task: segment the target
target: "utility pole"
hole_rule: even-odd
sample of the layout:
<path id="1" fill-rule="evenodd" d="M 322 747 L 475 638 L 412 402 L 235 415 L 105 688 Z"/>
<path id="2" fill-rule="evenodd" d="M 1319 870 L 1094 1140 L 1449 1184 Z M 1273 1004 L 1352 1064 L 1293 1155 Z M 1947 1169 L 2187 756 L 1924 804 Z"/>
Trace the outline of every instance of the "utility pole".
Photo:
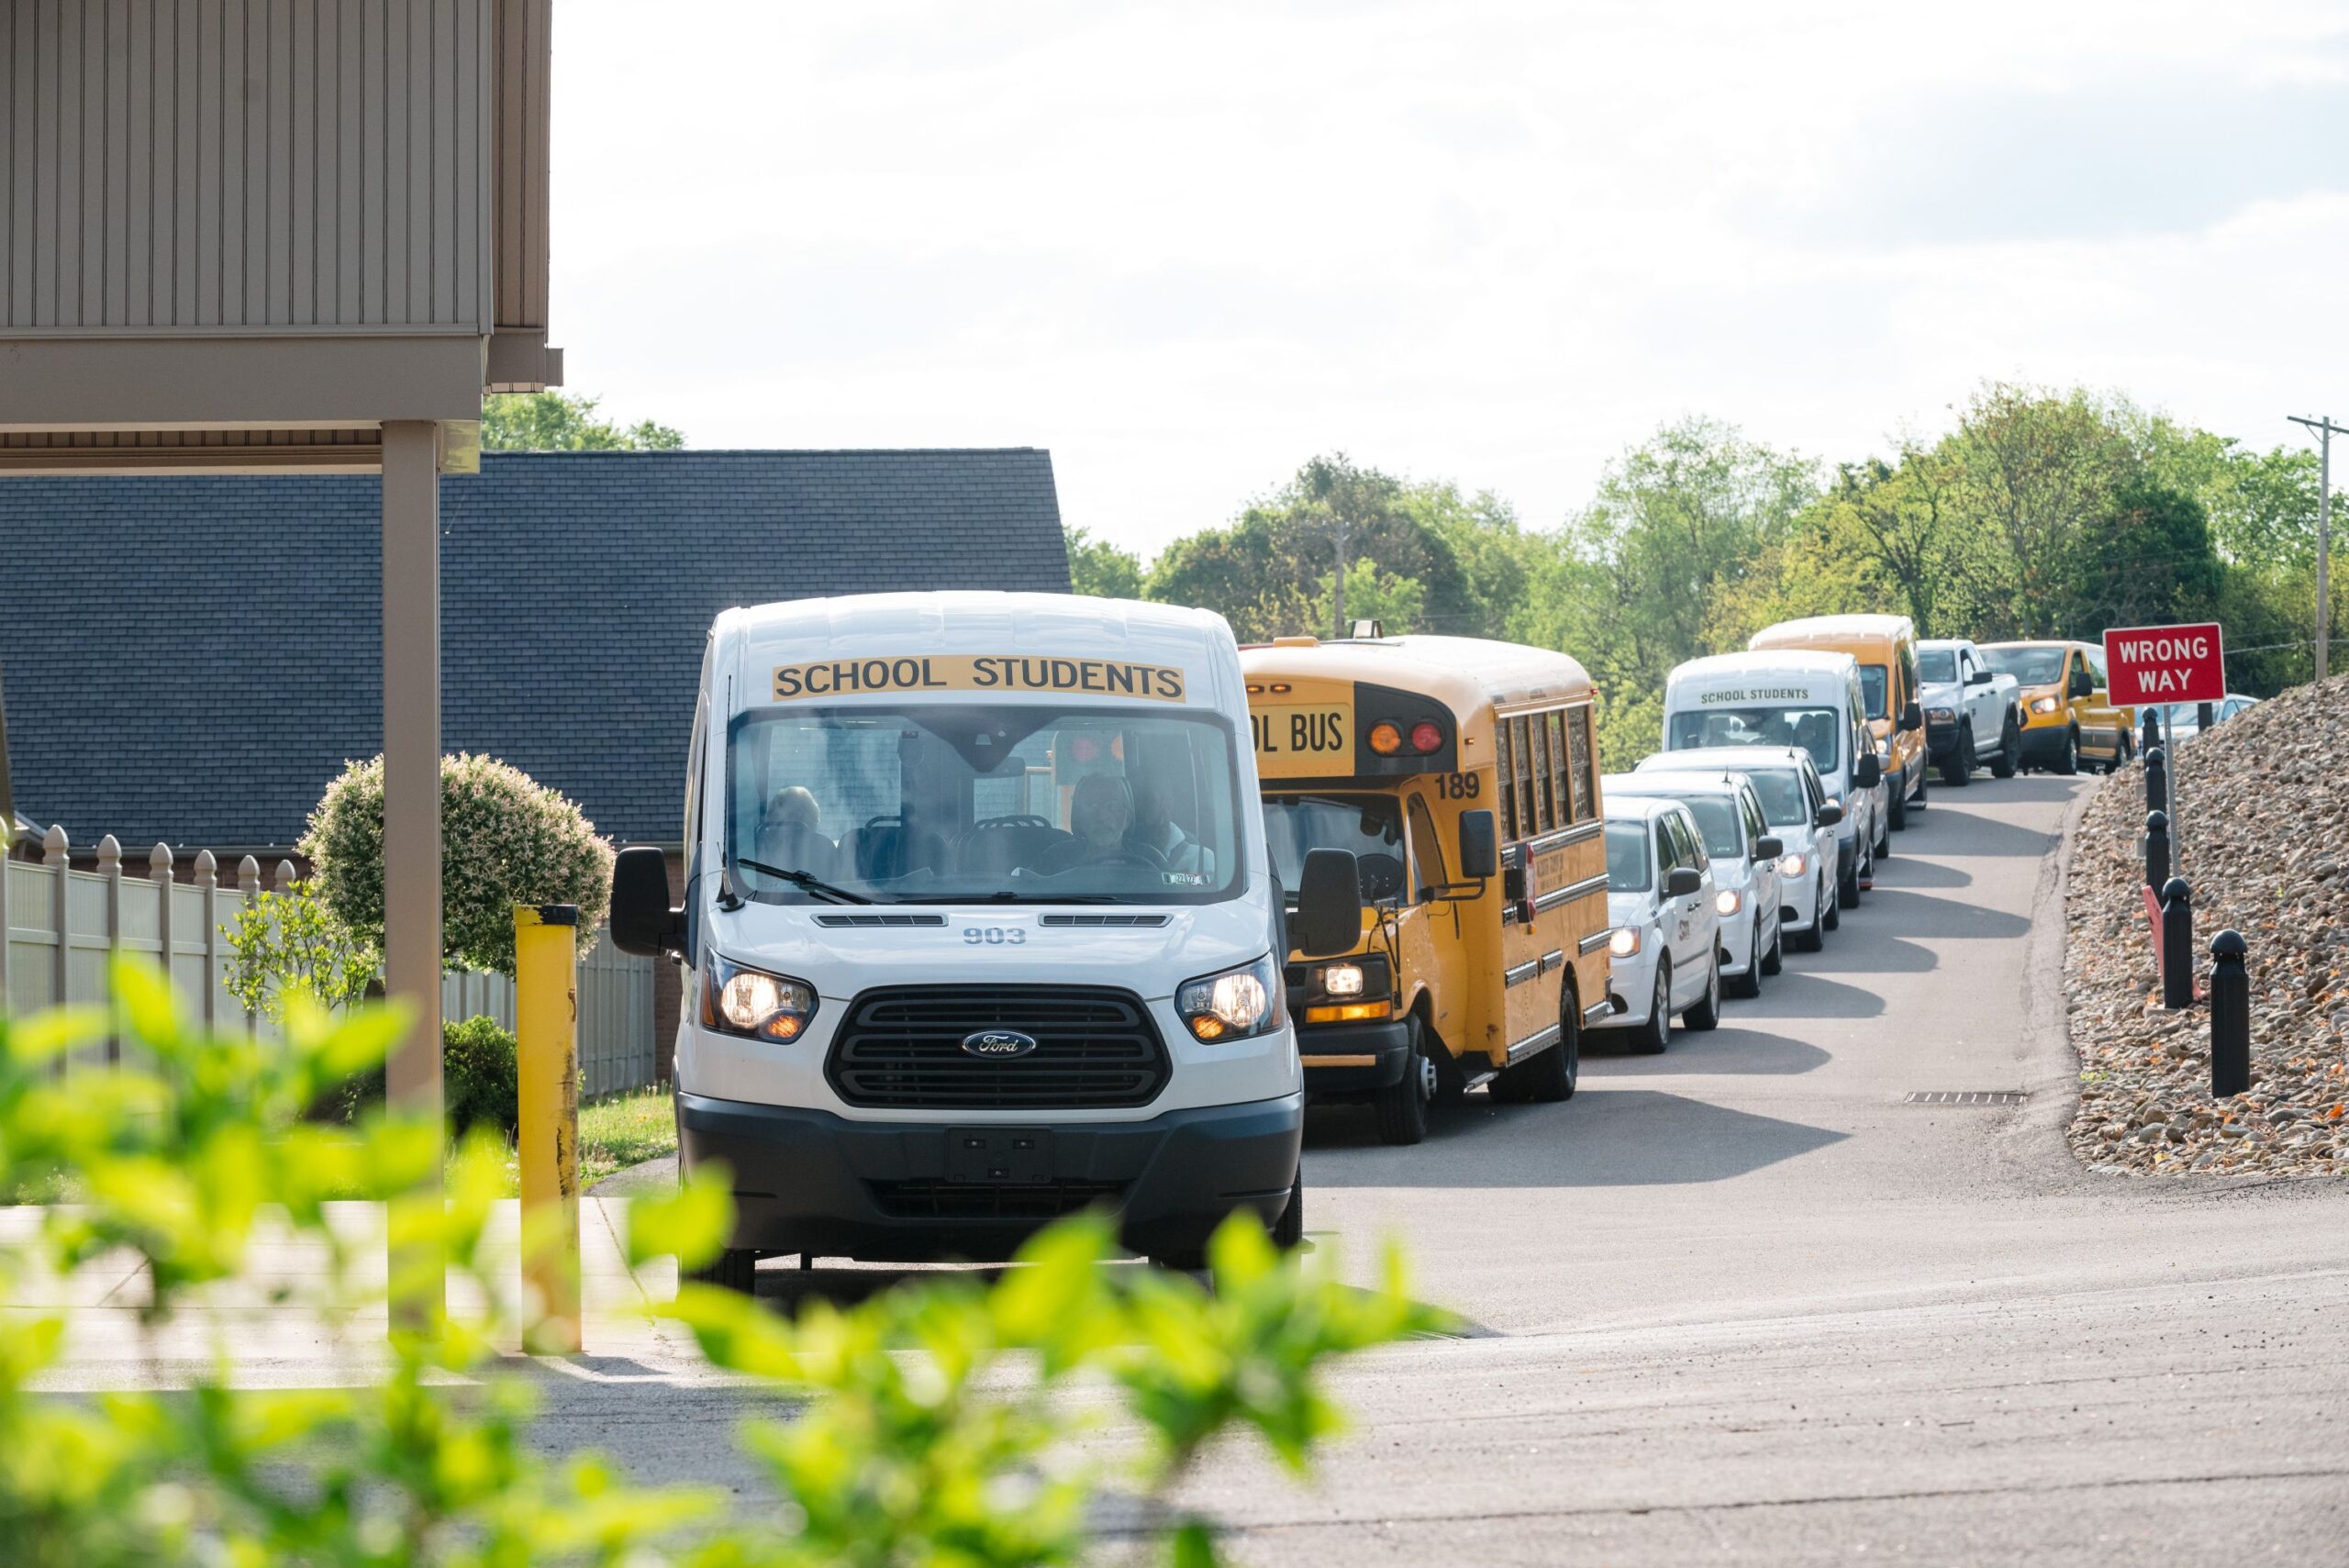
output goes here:
<path id="1" fill-rule="evenodd" d="M 1347 636 L 1350 628 L 1345 608 L 1345 585 L 1348 563 L 1347 555 L 1350 529 L 1349 520 L 1341 514 L 1333 514 L 1336 563 L 1334 595 L 1335 606 L 1336 636 L 1341 639 Z"/>
<path id="2" fill-rule="evenodd" d="M 2328 678 L 2330 617 L 2329 586 L 2329 523 L 2330 501 L 2329 456 L 2330 438 L 2336 433 L 2349 434 L 2349 427 L 2334 425 L 2327 415 L 2314 419 L 2299 417 L 2287 417 L 2320 433 L 2321 465 L 2320 506 L 2316 572 L 2315 680 L 2321 682 Z"/>

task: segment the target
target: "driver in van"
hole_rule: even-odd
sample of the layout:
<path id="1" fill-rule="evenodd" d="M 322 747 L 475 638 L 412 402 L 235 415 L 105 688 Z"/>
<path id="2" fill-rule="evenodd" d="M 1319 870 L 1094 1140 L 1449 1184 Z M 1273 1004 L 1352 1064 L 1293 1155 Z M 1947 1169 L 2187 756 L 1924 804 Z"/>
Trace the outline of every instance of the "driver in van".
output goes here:
<path id="1" fill-rule="evenodd" d="M 813 793 L 803 785 L 789 785 L 773 792 L 763 811 L 758 839 L 757 859 L 780 868 L 800 870 L 821 879 L 834 875 L 837 847 L 819 828 L 820 807 Z"/>
<path id="2" fill-rule="evenodd" d="M 1079 865 L 1111 862 L 1122 858 L 1130 863 L 1146 860 L 1156 862 L 1152 851 L 1140 849 L 1127 837 L 1135 818 L 1132 794 L 1125 778 L 1111 773 L 1092 773 L 1078 780 L 1071 799 L 1069 822 L 1074 837 L 1056 845 L 1046 854 L 1041 870 L 1048 874 L 1056 874 Z"/>

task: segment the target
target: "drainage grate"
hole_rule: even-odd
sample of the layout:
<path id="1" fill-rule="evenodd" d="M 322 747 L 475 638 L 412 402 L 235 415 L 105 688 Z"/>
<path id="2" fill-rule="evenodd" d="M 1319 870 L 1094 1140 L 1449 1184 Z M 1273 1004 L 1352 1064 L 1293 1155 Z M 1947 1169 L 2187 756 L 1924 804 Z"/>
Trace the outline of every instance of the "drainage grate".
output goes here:
<path id="1" fill-rule="evenodd" d="M 2026 1102 L 2027 1095 L 2021 1091 L 2000 1090 L 1997 1091 L 1911 1091 L 1905 1095 L 1902 1103 L 1919 1106 L 1988 1107 L 2019 1106 Z"/>

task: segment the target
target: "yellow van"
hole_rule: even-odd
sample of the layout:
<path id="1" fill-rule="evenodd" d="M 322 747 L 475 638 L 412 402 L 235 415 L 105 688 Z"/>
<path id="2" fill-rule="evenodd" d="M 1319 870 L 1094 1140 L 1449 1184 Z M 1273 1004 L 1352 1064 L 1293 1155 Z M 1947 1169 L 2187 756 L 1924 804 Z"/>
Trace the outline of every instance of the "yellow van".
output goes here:
<path id="1" fill-rule="evenodd" d="M 1906 828 L 1910 802 L 1922 808 L 1927 803 L 1928 777 L 1927 740 L 1917 667 L 1915 628 L 1910 617 L 1887 614 L 1856 614 L 1794 619 L 1766 628 L 1749 639 L 1750 650 L 1806 650 L 1850 653 L 1857 661 L 1871 734 L 1879 751 L 1888 798 L 1887 826 L 1895 831 Z"/>
<path id="2" fill-rule="evenodd" d="M 1298 637 L 1241 651 L 1270 862 L 1294 898 L 1308 851 L 1339 848 L 1357 856 L 1364 902 L 1362 939 L 1353 952 L 1308 962 L 1293 955 L 1286 973 L 1308 1097 L 1371 1100 L 1386 1141 L 1415 1144 L 1425 1135 L 1429 1105 L 1486 1084 L 1496 1099 L 1564 1101 L 1575 1092 L 1583 1026 L 1609 1012 L 1606 864 L 1589 676 L 1575 660 L 1549 651 L 1483 639 L 1409 636 L 1330 641 Z"/>
<path id="3" fill-rule="evenodd" d="M 2111 706 L 2103 651 L 2099 644 L 2075 639 L 2040 639 L 1982 644 L 1980 649 L 1992 670 L 2015 676 L 2023 724 L 2021 759 L 2023 765 L 2065 774 L 2076 773 L 2083 760 L 2101 762 L 2108 773 L 2116 771 L 2133 756 L 2135 709 Z"/>

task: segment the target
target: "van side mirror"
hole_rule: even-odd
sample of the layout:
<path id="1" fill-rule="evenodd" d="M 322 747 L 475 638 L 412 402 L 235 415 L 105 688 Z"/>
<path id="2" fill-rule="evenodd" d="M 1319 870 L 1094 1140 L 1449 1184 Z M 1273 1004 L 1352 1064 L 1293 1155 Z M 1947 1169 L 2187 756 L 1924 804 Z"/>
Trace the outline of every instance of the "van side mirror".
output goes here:
<path id="1" fill-rule="evenodd" d="M 1784 851 L 1784 843 L 1780 838 L 1774 836 L 1763 836 L 1756 840 L 1753 852 L 1753 859 L 1758 862 L 1777 859 Z"/>
<path id="2" fill-rule="evenodd" d="M 1308 851 L 1302 868 L 1297 914 L 1289 934 L 1294 949 L 1308 959 L 1351 951 L 1360 939 L 1362 898 L 1358 859 L 1352 851 L 1334 849 L 1315 849 Z"/>
<path id="3" fill-rule="evenodd" d="M 614 944 L 625 952 L 643 956 L 683 955 L 685 933 L 685 910 L 671 905 L 666 861 L 662 851 L 649 846 L 620 849 L 615 860 L 609 911 L 610 930 Z"/>
<path id="4" fill-rule="evenodd" d="M 1666 875 L 1665 893 L 1667 897 L 1680 897 L 1699 895 L 1702 890 L 1702 873 L 1692 867 L 1682 866 L 1672 869 Z"/>
<path id="5" fill-rule="evenodd" d="M 1855 760 L 1854 766 L 1854 777 L 1856 786 L 1863 789 L 1873 789 L 1883 782 L 1883 772 L 1880 760 L 1873 751 L 1864 753 Z"/>
<path id="6" fill-rule="evenodd" d="M 1468 881 L 1485 880 L 1497 874 L 1498 865 L 1497 815 L 1490 809 L 1463 811 L 1459 819 L 1459 854 L 1462 878 Z"/>
<path id="7" fill-rule="evenodd" d="M 2070 679 L 2068 693 L 2072 698 L 2089 697 L 2095 689 L 2092 676 L 2086 672 L 2075 672 Z"/>
<path id="8" fill-rule="evenodd" d="M 1903 732 L 1912 732 L 1922 728 L 1924 722 L 1921 706 L 1917 702 L 1912 700 L 1904 706 L 1898 728 Z"/>
<path id="9" fill-rule="evenodd" d="M 1830 801 L 1821 804 L 1815 813 L 1814 819 L 1815 826 L 1822 828 L 1834 826 L 1842 820 L 1844 813 L 1840 803 Z"/>

